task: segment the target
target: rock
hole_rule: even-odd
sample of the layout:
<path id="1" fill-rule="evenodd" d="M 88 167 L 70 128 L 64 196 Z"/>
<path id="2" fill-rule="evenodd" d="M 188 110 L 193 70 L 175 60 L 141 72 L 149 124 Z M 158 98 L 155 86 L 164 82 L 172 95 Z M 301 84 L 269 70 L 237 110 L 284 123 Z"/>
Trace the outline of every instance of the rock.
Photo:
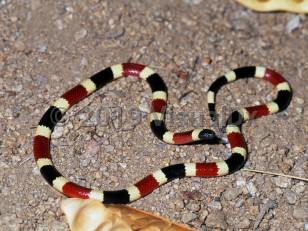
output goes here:
<path id="1" fill-rule="evenodd" d="M 18 40 L 14 42 L 14 47 L 17 51 L 21 52 L 26 50 L 26 46 L 24 42 L 20 40 Z"/>
<path id="2" fill-rule="evenodd" d="M 299 194 L 304 192 L 306 189 L 307 191 L 305 183 L 302 181 L 293 186 L 293 191 L 294 191 Z"/>
<path id="3" fill-rule="evenodd" d="M 237 228 L 245 229 L 249 228 L 250 224 L 250 220 L 249 219 L 244 217 L 238 224 Z"/>
<path id="4" fill-rule="evenodd" d="M 297 104 L 302 105 L 306 102 L 305 101 L 303 98 L 295 97 L 294 96 L 294 100 Z"/>
<path id="5" fill-rule="evenodd" d="M 249 209 L 250 214 L 254 216 L 255 216 L 259 214 L 259 207 L 257 206 L 251 206 Z"/>
<path id="6" fill-rule="evenodd" d="M 18 218 L 15 213 L 10 215 L 8 213 L 7 215 L 1 214 L 0 219 L 0 225 L 2 228 L 2 230 L 20 230 L 20 224 L 22 223 L 22 219 Z"/>
<path id="7" fill-rule="evenodd" d="M 181 0 L 184 2 L 188 4 L 196 5 L 201 3 L 203 0 Z"/>
<path id="8" fill-rule="evenodd" d="M 201 62 L 202 66 L 206 66 L 211 64 L 212 63 L 212 59 L 209 57 L 205 57 L 203 58 L 202 58 Z"/>
<path id="9" fill-rule="evenodd" d="M 16 86 L 16 92 L 18 92 L 18 93 L 22 91 L 23 89 L 23 85 L 20 84 Z"/>
<path id="10" fill-rule="evenodd" d="M 190 210 L 190 211 L 197 212 L 199 211 L 201 207 L 200 204 L 194 201 L 192 201 L 186 205 L 186 208 Z"/>
<path id="11" fill-rule="evenodd" d="M 57 126 L 51 136 L 53 140 L 54 139 L 57 139 L 61 137 L 62 137 L 63 133 L 64 127 L 62 127 L 58 126 L 58 128 Z"/>
<path id="12" fill-rule="evenodd" d="M 282 177 L 278 176 L 280 177 L 275 178 L 274 177 L 276 186 L 280 187 L 281 188 L 290 188 L 291 186 L 291 179 L 289 178 Z"/>
<path id="13" fill-rule="evenodd" d="M 285 200 L 290 204 L 295 204 L 297 202 L 298 198 L 298 194 L 292 190 L 287 190 L 284 195 L 285 196 Z"/>
<path id="14" fill-rule="evenodd" d="M 183 213 L 181 219 L 181 220 L 183 223 L 187 223 L 197 218 L 197 215 L 193 213 L 189 212 L 185 212 L 187 213 Z"/>
<path id="15" fill-rule="evenodd" d="M 174 203 L 176 207 L 181 209 L 184 208 L 184 204 L 183 200 L 179 199 L 177 199 L 177 201 L 176 199 Z"/>
<path id="16" fill-rule="evenodd" d="M 243 177 L 239 177 L 236 181 L 236 186 L 238 187 L 242 187 L 246 185 L 246 181 Z"/>
<path id="17" fill-rule="evenodd" d="M 82 29 L 76 32 L 74 36 L 75 40 L 76 41 L 77 41 L 81 40 L 85 38 L 87 34 L 87 30 L 83 28 Z"/>
<path id="18" fill-rule="evenodd" d="M 4 62 L 0 60 L 0 72 L 3 68 L 5 63 Z M 1 57 L 0 56 L 0 58 L 1 58 Z"/>
<path id="19" fill-rule="evenodd" d="M 307 169 L 308 165 L 307 162 L 308 164 L 308 157 L 304 156 L 300 156 L 302 157 L 299 157 L 296 161 L 292 170 L 292 173 L 297 176 L 304 176 L 302 177 L 306 176 Z"/>
<path id="20" fill-rule="evenodd" d="M 55 22 L 56 27 L 60 30 L 62 30 L 66 28 L 66 26 L 64 22 L 60 19 L 57 19 Z"/>
<path id="21" fill-rule="evenodd" d="M 284 172 L 282 173 L 288 174 L 291 170 L 292 167 L 288 164 L 283 162 L 282 162 L 278 164 L 279 168 Z"/>
<path id="22" fill-rule="evenodd" d="M 231 201 L 237 198 L 241 193 L 241 191 L 239 189 L 235 188 L 227 188 L 225 192 L 223 194 L 224 198 L 229 201 Z"/>
<path id="23" fill-rule="evenodd" d="M 105 148 L 106 152 L 112 152 L 114 150 L 114 146 L 112 145 L 107 145 Z"/>
<path id="24" fill-rule="evenodd" d="M 217 184 L 215 188 L 216 191 L 215 191 L 217 195 L 219 195 L 226 190 L 227 186 L 223 183 L 221 182 Z"/>
<path id="25" fill-rule="evenodd" d="M 200 220 L 203 222 L 207 217 L 209 213 L 207 210 L 202 210 L 200 213 L 199 221 Z"/>
<path id="26" fill-rule="evenodd" d="M 151 109 L 149 105 L 147 104 L 149 103 L 143 102 L 145 103 L 141 103 L 138 107 L 141 112 L 150 113 Z"/>
<path id="27" fill-rule="evenodd" d="M 210 227 L 211 228 L 217 228 L 226 229 L 228 225 L 226 222 L 224 214 L 221 212 L 216 211 L 208 215 L 206 220 L 205 222 L 206 226 Z"/>
<path id="28" fill-rule="evenodd" d="M 234 206 L 236 208 L 237 208 L 241 207 L 244 203 L 243 199 L 241 198 L 237 201 L 236 202 Z"/>
<path id="29" fill-rule="evenodd" d="M 295 206 L 293 212 L 293 217 L 297 219 L 308 219 L 308 204 L 304 204 L 304 205 Z"/>
<path id="30" fill-rule="evenodd" d="M 232 25 L 230 25 L 234 31 L 247 31 L 251 30 L 251 26 L 248 20 L 238 19 L 237 20 L 233 20 L 229 23 Z"/>
<path id="31" fill-rule="evenodd" d="M 289 152 L 291 150 L 288 148 L 281 148 L 283 149 L 279 149 L 277 152 L 278 155 L 281 156 L 285 157 Z"/>
<path id="32" fill-rule="evenodd" d="M 292 17 L 288 22 L 286 26 L 286 32 L 289 33 L 290 33 L 296 29 L 301 26 L 301 24 L 299 15 L 295 15 L 297 16 Z"/>
<path id="33" fill-rule="evenodd" d="M 6 60 L 7 58 L 7 56 L 3 54 L 0 53 L 0 62 L 2 62 Z"/>
<path id="34" fill-rule="evenodd" d="M 37 76 L 36 74 L 36 79 L 39 84 L 42 85 L 45 83 L 46 77 L 44 75 L 38 74 Z"/>
<path id="35" fill-rule="evenodd" d="M 44 44 L 39 44 L 38 49 L 39 47 L 39 52 L 44 53 L 46 52 L 47 48 L 48 47 Z"/>
<path id="36" fill-rule="evenodd" d="M 258 196 L 259 193 L 256 192 L 258 191 L 255 185 L 251 182 L 249 182 L 246 187 L 249 193 L 253 196 Z"/>
<path id="37" fill-rule="evenodd" d="M 208 207 L 214 209 L 221 210 L 222 208 L 222 206 L 220 202 L 214 201 L 215 202 L 211 202 L 207 204 Z"/>

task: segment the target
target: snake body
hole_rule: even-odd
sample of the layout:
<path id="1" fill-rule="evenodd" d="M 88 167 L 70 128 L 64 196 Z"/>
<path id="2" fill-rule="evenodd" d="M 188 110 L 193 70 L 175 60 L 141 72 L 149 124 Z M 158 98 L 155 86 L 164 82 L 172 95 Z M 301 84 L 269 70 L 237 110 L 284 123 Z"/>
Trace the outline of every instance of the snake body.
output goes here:
<path id="1" fill-rule="evenodd" d="M 245 141 L 241 133 L 240 127 L 242 123 L 248 120 L 275 113 L 284 110 L 288 105 L 292 96 L 290 85 L 281 75 L 269 69 L 254 66 L 238 68 L 217 79 L 210 87 L 207 96 L 208 106 L 212 120 L 216 122 L 215 103 L 215 95 L 222 86 L 238 79 L 254 77 L 266 80 L 275 86 L 278 92 L 277 98 L 273 101 L 262 105 L 242 108 L 239 110 L 232 112 L 227 121 L 226 128 L 227 137 L 231 147 L 231 155 L 227 160 L 223 160 L 211 163 L 189 163 L 177 164 L 165 167 L 152 173 L 133 185 L 121 190 L 111 191 L 106 191 L 87 188 L 71 182 L 60 173 L 55 167 L 51 159 L 50 148 L 50 142 L 51 134 L 58 121 L 60 121 L 64 114 L 71 106 L 107 84 L 121 77 L 134 76 L 146 80 L 152 91 L 152 98 L 150 118 L 150 126 L 154 134 L 161 140 L 167 143 L 174 144 L 186 144 L 201 140 L 210 141 L 217 139 L 216 135 L 212 130 L 206 129 L 197 129 L 190 131 L 176 133 L 167 129 L 164 120 L 167 103 L 167 88 L 161 77 L 150 68 L 143 65 L 131 63 L 125 63 L 112 66 L 105 69 L 85 80 L 64 94 L 57 100 L 53 104 L 45 113 L 38 124 L 35 135 L 33 147 L 35 161 L 41 173 L 49 184 L 62 193 L 69 197 L 88 198 L 93 198 L 105 203 L 129 203 L 143 197 L 151 192 L 158 187 L 176 178 L 189 177 L 209 177 L 222 176 L 233 173 L 242 167 L 245 162 L 247 154 L 247 150 Z"/>

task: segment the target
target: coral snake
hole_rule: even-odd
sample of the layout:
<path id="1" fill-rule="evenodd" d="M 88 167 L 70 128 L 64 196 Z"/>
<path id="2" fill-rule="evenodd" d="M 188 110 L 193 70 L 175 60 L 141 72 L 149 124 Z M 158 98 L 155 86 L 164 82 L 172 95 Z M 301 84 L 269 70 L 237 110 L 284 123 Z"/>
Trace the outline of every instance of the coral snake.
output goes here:
<path id="1" fill-rule="evenodd" d="M 222 176 L 233 173 L 242 167 L 245 162 L 247 154 L 247 150 L 245 141 L 241 133 L 240 127 L 242 123 L 248 120 L 257 118 L 284 110 L 288 105 L 292 96 L 291 88 L 287 81 L 278 73 L 269 69 L 262 67 L 251 66 L 239 68 L 229 72 L 215 81 L 209 88 L 207 95 L 208 106 L 212 120 L 216 122 L 215 103 L 215 96 L 219 89 L 224 85 L 239 79 L 254 77 L 266 80 L 275 86 L 278 93 L 276 99 L 263 105 L 242 108 L 231 113 L 226 124 L 226 132 L 228 141 L 231 147 L 231 155 L 228 159 L 210 163 L 185 163 L 168 166 L 154 172 L 133 185 L 121 190 L 111 191 L 105 191 L 83 187 L 71 182 L 66 178 L 55 168 L 51 159 L 50 148 L 50 144 L 51 134 L 56 124 L 70 107 L 89 95 L 112 81 L 121 77 L 134 76 L 146 80 L 152 91 L 152 98 L 150 120 L 150 125 L 153 132 L 159 139 L 167 143 L 174 144 L 185 144 L 201 140 L 210 141 L 217 138 L 214 132 L 208 129 L 196 129 L 191 131 L 174 133 L 166 128 L 164 120 L 165 114 L 164 114 L 167 103 L 167 88 L 161 77 L 150 68 L 143 65 L 131 63 L 125 63 L 112 66 L 105 69 L 85 80 L 64 94 L 57 100 L 53 104 L 45 113 L 41 119 L 36 129 L 33 146 L 35 161 L 41 173 L 49 184 L 62 193 L 69 197 L 88 198 L 94 198 L 104 203 L 128 203 L 136 200 L 150 193 L 158 187 L 174 179 L 191 176 L 202 177 L 209 177 Z"/>

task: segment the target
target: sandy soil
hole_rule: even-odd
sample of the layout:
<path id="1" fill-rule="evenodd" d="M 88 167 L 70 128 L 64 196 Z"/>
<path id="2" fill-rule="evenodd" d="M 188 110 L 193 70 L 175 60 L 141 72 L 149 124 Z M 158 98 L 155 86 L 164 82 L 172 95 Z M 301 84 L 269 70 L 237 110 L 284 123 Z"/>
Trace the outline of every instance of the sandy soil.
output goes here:
<path id="1" fill-rule="evenodd" d="M 290 106 L 283 112 L 247 123 L 242 128 L 250 153 L 246 168 L 284 173 L 308 178 L 307 122 L 308 24 L 307 16 L 285 13 L 257 13 L 246 9 L 230 0 L 202 1 L 198 4 L 177 0 L 138 1 L 60 0 L 55 1 L 25 0 L 0 0 L 0 7 L 0 191 L 0 230 L 68 230 L 64 216 L 57 216 L 58 203 L 62 196 L 48 185 L 37 170 L 33 159 L 32 144 L 35 126 L 49 105 L 63 93 L 94 73 L 113 64 L 131 61 L 149 65 L 162 75 L 169 89 L 168 125 L 171 129 L 184 130 L 202 126 L 215 129 L 209 119 L 205 100 L 207 88 L 218 77 L 234 67 L 250 65 L 261 65 L 277 70 L 289 80 L 294 93 Z M 52 153 L 54 161 L 60 172 L 72 180 L 87 187 L 110 189 L 120 189 L 138 180 L 157 169 L 170 164 L 185 162 L 209 161 L 228 157 L 228 149 L 221 145 L 200 145 L 178 146 L 166 145 L 154 137 L 150 130 L 147 119 L 151 94 L 147 83 L 131 78 L 113 83 L 74 106 L 66 115 L 53 134 Z M 202 230 L 251 230 L 256 226 L 260 230 L 304 230 L 308 230 L 308 196 L 307 183 L 286 178 L 240 171 L 230 176 L 210 179 L 188 178 L 174 181 L 163 186 L 131 206 L 161 215 L 174 221 Z M 259 79 L 232 83 L 220 91 L 218 97 L 220 120 L 224 120 L 231 109 L 265 102 L 274 98 L 276 93 L 273 87 Z M 288 25 L 290 20 L 300 19 L 293 30 Z"/>

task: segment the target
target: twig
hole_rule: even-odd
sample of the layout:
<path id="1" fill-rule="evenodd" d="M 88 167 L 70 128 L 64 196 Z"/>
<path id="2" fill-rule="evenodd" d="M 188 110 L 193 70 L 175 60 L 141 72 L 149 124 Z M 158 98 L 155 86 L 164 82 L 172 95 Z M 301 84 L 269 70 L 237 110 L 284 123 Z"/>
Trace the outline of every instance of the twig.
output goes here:
<path id="1" fill-rule="evenodd" d="M 31 157 L 29 157 L 27 158 L 20 163 L 19 166 L 23 165 L 23 164 L 33 158 Z"/>
<path id="2" fill-rule="evenodd" d="M 299 177 L 290 175 L 288 175 L 280 173 L 269 172 L 260 170 L 255 170 L 243 168 L 244 169 L 240 169 L 242 170 L 252 172 L 267 174 L 272 175 L 281 176 L 285 177 L 299 180 L 308 182 L 308 179 L 306 178 Z"/>

